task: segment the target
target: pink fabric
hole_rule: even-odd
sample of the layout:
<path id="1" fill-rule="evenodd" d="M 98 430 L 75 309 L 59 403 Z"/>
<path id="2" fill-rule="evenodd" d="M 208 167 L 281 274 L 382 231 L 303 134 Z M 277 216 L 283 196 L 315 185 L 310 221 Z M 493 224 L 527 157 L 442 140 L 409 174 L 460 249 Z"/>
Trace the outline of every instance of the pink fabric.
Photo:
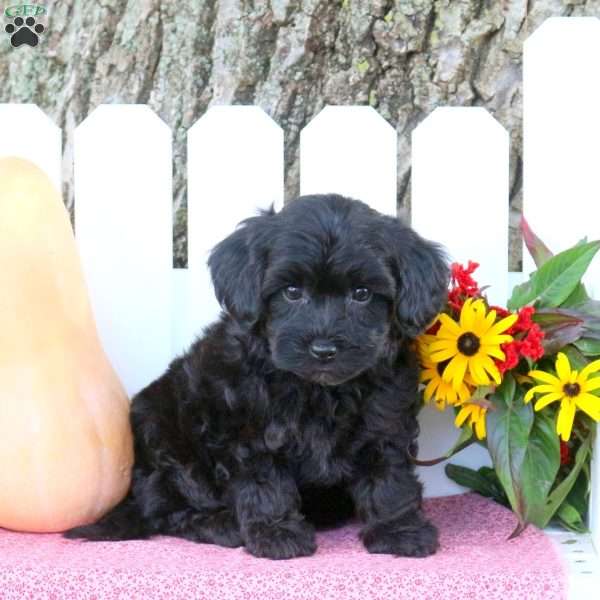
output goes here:
<path id="1" fill-rule="evenodd" d="M 65 540 L 59 535 L 23 534 L 0 530 L 0 599 L 88 599 L 283 600 L 448 600 L 470 598 L 503 599 L 557 599 L 566 597 L 566 574 L 553 543 L 541 532 L 531 526 L 518 540 L 506 541 L 515 524 L 510 511 L 474 494 L 459 496 L 427 500 L 425 509 L 441 531 L 441 549 L 435 556 L 424 559 L 410 559 L 368 554 L 357 539 L 358 526 L 354 525 L 318 534 L 319 549 L 315 556 L 285 561 L 272 561 L 254 558 L 241 549 L 227 549 L 170 538 L 113 543 L 89 543 Z"/>

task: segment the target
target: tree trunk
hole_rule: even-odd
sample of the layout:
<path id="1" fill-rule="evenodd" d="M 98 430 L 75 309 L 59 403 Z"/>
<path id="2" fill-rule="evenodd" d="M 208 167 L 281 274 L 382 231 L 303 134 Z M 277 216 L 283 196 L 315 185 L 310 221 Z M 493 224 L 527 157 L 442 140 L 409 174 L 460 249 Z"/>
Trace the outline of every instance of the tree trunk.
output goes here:
<path id="1" fill-rule="evenodd" d="M 519 268 L 520 244 L 515 227 L 521 203 L 521 61 L 523 40 L 550 15 L 600 15 L 599 0 L 203 0 L 55 0 L 44 2 L 49 14 L 39 20 L 47 26 L 37 47 L 11 47 L 7 33 L 0 45 L 0 102 L 35 102 L 64 129 L 64 173 L 67 206 L 72 207 L 72 131 L 100 102 L 146 103 L 170 125 L 174 134 L 174 165 L 175 265 L 186 264 L 185 138 L 187 129 L 213 104 L 257 103 L 286 130 L 286 200 L 299 193 L 299 131 L 327 104 L 370 104 L 397 129 L 399 137 L 398 204 L 401 214 L 410 210 L 410 133 L 437 105 L 482 105 L 511 132 L 511 269 Z"/>

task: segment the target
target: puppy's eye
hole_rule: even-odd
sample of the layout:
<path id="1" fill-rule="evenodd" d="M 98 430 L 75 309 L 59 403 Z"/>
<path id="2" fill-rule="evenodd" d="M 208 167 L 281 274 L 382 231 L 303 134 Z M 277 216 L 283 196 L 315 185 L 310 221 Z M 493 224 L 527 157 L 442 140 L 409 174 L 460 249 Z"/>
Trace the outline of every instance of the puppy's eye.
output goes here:
<path id="1" fill-rule="evenodd" d="M 352 292 L 352 300 L 357 302 L 364 303 L 368 302 L 372 298 L 372 294 L 371 290 L 365 287 L 357 287 Z"/>
<path id="2" fill-rule="evenodd" d="M 283 294 L 286 299 L 293 302 L 301 299 L 303 295 L 303 290 L 301 287 L 290 285 L 283 289 Z"/>

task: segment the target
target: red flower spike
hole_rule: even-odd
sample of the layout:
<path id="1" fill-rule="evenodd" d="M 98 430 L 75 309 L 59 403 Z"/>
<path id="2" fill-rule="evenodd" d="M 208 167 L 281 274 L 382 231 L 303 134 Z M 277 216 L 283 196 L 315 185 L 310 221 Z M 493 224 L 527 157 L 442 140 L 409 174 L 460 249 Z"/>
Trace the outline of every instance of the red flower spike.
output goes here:
<path id="1" fill-rule="evenodd" d="M 532 317 L 536 310 L 533 307 L 528 306 L 519 310 L 517 320 L 513 326 L 507 330 L 507 334 L 515 336 L 513 341 L 500 346 L 505 354 L 505 361 L 496 361 L 496 365 L 502 374 L 511 369 L 516 367 L 522 357 L 527 357 L 535 361 L 540 359 L 544 354 L 544 350 L 541 342 L 544 337 L 544 333 L 538 325 L 532 321 Z M 496 309 L 501 319 L 511 313 L 499 307 L 491 307 Z"/>
<path id="2" fill-rule="evenodd" d="M 505 361 L 496 361 L 496 365 L 501 373 L 504 374 L 508 370 L 515 368 L 518 364 L 520 359 L 520 354 L 521 342 L 517 340 L 512 341 L 501 345 L 501 349 L 505 354 Z"/>
<path id="3" fill-rule="evenodd" d="M 478 284 L 470 275 L 478 268 L 479 264 L 473 261 L 469 261 L 466 268 L 458 263 L 451 264 L 451 288 L 448 294 L 448 304 L 455 312 L 460 312 L 466 298 L 479 296 L 480 292 Z"/>
<path id="4" fill-rule="evenodd" d="M 472 297 L 479 293 L 479 287 L 476 281 L 471 276 L 474 271 L 480 266 L 477 262 L 469 261 L 468 265 L 466 268 L 458 263 L 453 263 L 451 266 L 451 272 L 452 288 L 459 288 L 463 294 L 469 297 Z"/>
<path id="5" fill-rule="evenodd" d="M 516 331 L 524 331 L 528 330 L 533 327 L 532 317 L 535 312 L 535 308 L 531 306 L 526 306 L 519 310 L 518 314 L 518 318 L 517 322 L 513 326 Z"/>
<path id="6" fill-rule="evenodd" d="M 458 313 L 460 313 L 464 303 L 464 299 L 462 296 L 462 289 L 456 288 L 451 290 L 448 294 L 448 303 L 450 307 Z"/>
<path id="7" fill-rule="evenodd" d="M 541 343 L 544 337 L 544 333 L 537 324 L 533 324 L 526 336 L 522 341 L 521 348 L 521 354 L 534 360 L 538 360 L 543 357 L 544 353 L 543 347 Z"/>

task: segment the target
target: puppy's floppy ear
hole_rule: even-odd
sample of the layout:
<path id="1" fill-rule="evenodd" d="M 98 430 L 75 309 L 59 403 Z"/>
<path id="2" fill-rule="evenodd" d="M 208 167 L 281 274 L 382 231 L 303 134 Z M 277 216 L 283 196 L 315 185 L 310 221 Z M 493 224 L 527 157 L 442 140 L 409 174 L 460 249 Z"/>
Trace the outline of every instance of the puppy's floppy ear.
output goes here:
<path id="1" fill-rule="evenodd" d="M 258 321 L 262 310 L 261 290 L 268 259 L 268 239 L 274 217 L 274 212 L 272 208 L 258 216 L 247 219 L 241 223 L 236 231 L 215 246 L 211 252 L 208 263 L 217 298 L 222 307 L 239 321 L 252 325 Z"/>
<path id="2" fill-rule="evenodd" d="M 396 304 L 396 316 L 402 332 L 409 337 L 414 337 L 420 334 L 442 309 L 447 301 L 449 274 L 447 257 L 440 246 L 423 238 L 399 220 L 391 217 L 384 217 L 386 221 L 386 235 L 388 250 L 392 252 L 392 264 L 397 285 Z"/>

